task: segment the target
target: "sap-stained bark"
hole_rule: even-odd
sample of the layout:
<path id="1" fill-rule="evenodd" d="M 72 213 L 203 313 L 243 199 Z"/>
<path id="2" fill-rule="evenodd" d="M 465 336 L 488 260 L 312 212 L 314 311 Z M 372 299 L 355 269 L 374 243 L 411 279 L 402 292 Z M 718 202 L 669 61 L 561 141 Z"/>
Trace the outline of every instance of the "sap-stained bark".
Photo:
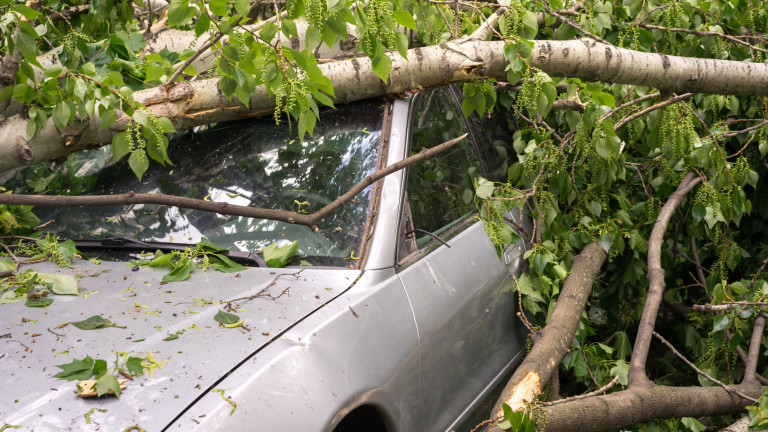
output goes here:
<path id="1" fill-rule="evenodd" d="M 548 324 L 541 332 L 531 351 L 516 371 L 504 389 L 493 411 L 495 417 L 502 414 L 501 404 L 506 403 L 516 410 L 521 409 L 525 403 L 534 400 L 539 394 L 568 351 L 594 282 L 607 255 L 597 243 L 590 243 L 573 261 L 572 272 L 566 279 Z"/>
<path id="2" fill-rule="evenodd" d="M 687 417 L 697 418 L 736 413 L 743 410 L 750 402 L 742 399 L 719 387 L 678 387 L 656 386 L 648 388 L 637 388 L 601 396 L 596 396 L 555 405 L 545 409 L 544 431 L 549 432 L 573 431 L 588 432 L 599 432 L 619 429 L 656 419 Z M 732 386 L 739 391 L 756 399 L 760 396 L 762 389 L 758 383 Z"/>
<path id="3" fill-rule="evenodd" d="M 643 53 L 612 47 L 587 40 L 536 41 L 530 64 L 554 76 L 567 76 L 589 81 L 645 85 L 679 93 L 692 91 L 711 93 L 758 95 L 768 95 L 768 65 L 718 60 L 694 59 Z M 505 79 L 506 60 L 503 55 L 504 42 L 465 39 L 442 45 L 411 49 L 406 60 L 393 52 L 393 68 L 388 81 L 384 83 L 373 73 L 370 60 L 366 57 L 323 64 L 319 66 L 334 85 L 336 104 L 416 90 L 449 82 L 486 77 Z M 230 101 L 218 90 L 215 79 L 188 82 L 180 97 L 158 93 L 156 88 L 134 93 L 135 100 L 152 102 L 148 109 L 159 116 L 169 117 L 178 131 L 199 125 L 266 113 L 273 109 L 274 101 L 261 86 L 251 95 L 249 107 L 245 107 L 236 98 Z M 98 119 L 69 126 L 65 132 L 69 137 L 62 138 L 50 119 L 41 132 L 29 142 L 33 161 L 50 160 L 85 148 L 109 144 L 115 134 L 125 129 L 128 118 L 119 115 L 118 121 L 107 129 L 99 129 Z M 0 172 L 15 168 L 24 164 L 15 151 L 16 136 L 26 137 L 26 119 L 16 115 L 0 127 Z"/>

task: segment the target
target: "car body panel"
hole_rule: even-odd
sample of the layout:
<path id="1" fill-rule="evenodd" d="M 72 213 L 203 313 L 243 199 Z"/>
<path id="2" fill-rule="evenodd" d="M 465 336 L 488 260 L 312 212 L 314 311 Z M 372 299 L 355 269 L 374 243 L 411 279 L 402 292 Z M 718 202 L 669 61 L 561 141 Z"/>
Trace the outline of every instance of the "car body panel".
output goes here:
<path id="1" fill-rule="evenodd" d="M 232 407 L 217 394 L 207 394 L 167 430 L 188 430 L 199 421 L 201 430 L 210 430 L 214 425 L 225 430 L 317 430 L 330 431 L 351 409 L 362 404 L 374 404 L 386 412 L 396 430 L 415 430 L 408 425 L 413 421 L 410 408 L 418 402 L 418 340 L 409 304 L 392 268 L 365 272 L 355 286 L 291 329 L 218 384 L 237 404 L 237 409 L 231 413 Z M 383 321 L 394 325 L 382 325 Z"/>
<path id="2" fill-rule="evenodd" d="M 522 336 L 514 329 L 516 308 L 513 295 L 514 285 L 509 273 L 517 271 L 517 264 L 507 269 L 496 255 L 482 223 L 477 222 L 447 241 L 450 246 L 441 246 L 398 273 L 413 308 L 420 334 L 421 370 L 420 377 L 421 397 L 418 414 L 420 431 L 431 427 L 441 431 L 453 422 L 457 413 L 466 407 L 517 353 L 523 344 Z"/>
<path id="3" fill-rule="evenodd" d="M 38 432 L 48 430 L 96 430 L 98 424 L 109 425 L 110 430 L 120 430 L 136 423 L 149 430 L 160 430 L 212 385 L 280 333 L 352 285 L 361 272 L 355 270 L 254 268 L 236 274 L 213 271 L 197 272 L 183 284 L 159 284 L 164 272 L 147 267 L 134 271 L 123 263 L 103 262 L 99 266 L 78 259 L 75 269 L 60 269 L 49 263 L 35 264 L 37 271 L 57 274 L 84 275 L 79 281 L 84 297 L 57 296 L 48 311 L 43 308 L 26 308 L 23 303 L 2 305 L 4 316 L 16 318 L 0 322 L 0 334 L 5 336 L 0 347 L 0 364 L 5 373 L 0 376 L 0 421 L 31 428 Z M 162 369 L 156 369 L 153 377 L 143 377 L 129 383 L 121 398 L 84 399 L 74 395 L 75 383 L 52 378 L 60 370 L 54 366 L 89 356 L 114 362 L 114 351 L 146 355 L 150 350 L 158 361 L 168 360 Z M 264 297 L 238 302 L 240 308 L 236 312 L 250 331 L 237 328 L 221 328 L 213 318 L 225 300 L 255 295 L 272 283 L 278 275 L 298 272 L 297 276 L 280 277 L 267 291 L 274 296 L 289 288 L 283 297 L 274 299 Z M 69 321 L 79 321 L 98 314 L 125 328 L 112 327 L 94 330 L 80 330 L 71 325 L 59 326 Z M 93 407 L 107 411 L 93 414 L 94 427 L 86 426 L 83 415 Z M 182 331 L 177 340 L 165 341 L 166 336 Z M 196 306 L 197 298 L 213 303 Z"/>

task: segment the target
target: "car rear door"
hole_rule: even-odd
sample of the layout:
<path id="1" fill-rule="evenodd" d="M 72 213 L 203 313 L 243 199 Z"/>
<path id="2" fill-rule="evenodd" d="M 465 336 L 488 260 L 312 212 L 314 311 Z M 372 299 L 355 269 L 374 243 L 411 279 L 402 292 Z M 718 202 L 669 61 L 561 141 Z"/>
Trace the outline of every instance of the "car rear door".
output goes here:
<path id="1" fill-rule="evenodd" d="M 515 315 L 516 307 L 513 282 L 510 275 L 519 271 L 519 260 L 511 255 L 507 265 L 496 255 L 494 246 L 484 231 L 484 225 L 476 218 L 473 177 L 484 174 L 475 143 L 468 138 L 442 154 L 408 168 L 398 237 L 397 260 L 398 274 L 413 309 L 420 341 L 420 359 L 419 406 L 414 417 L 419 423 L 414 430 L 443 430 L 449 428 L 489 385 L 520 351 L 524 343 Z M 426 91 L 412 101 L 409 130 L 410 154 L 429 148 L 468 132 L 467 123 L 449 86 Z"/>

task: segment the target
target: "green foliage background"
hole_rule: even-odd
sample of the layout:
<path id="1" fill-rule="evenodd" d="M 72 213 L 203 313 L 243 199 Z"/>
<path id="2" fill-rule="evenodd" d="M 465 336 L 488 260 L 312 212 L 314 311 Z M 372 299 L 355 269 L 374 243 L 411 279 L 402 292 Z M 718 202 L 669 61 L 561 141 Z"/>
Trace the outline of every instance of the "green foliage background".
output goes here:
<path id="1" fill-rule="evenodd" d="M 743 305 L 722 316 L 690 310 L 693 304 L 765 301 L 768 285 L 763 269 L 768 250 L 765 234 L 768 200 L 763 199 L 768 143 L 765 129 L 768 105 L 764 97 L 697 94 L 624 123 L 620 120 L 673 96 L 642 86 L 612 85 L 551 76 L 528 66 L 534 40 L 588 37 L 637 51 L 765 63 L 768 8 L 763 0 L 617 0 L 549 1 L 507 0 L 508 9 L 492 38 L 506 40 L 507 82 L 479 81 L 464 84 L 464 114 L 511 111 L 524 126 L 507 139 L 514 151 L 507 184 L 478 183 L 477 198 L 491 237 L 500 244 L 513 240 L 514 234 L 503 221 L 504 212 L 516 206 L 527 211 L 534 223 L 520 234 L 530 242 L 529 272 L 518 281 L 523 303 L 537 326 L 545 324 L 573 258 L 587 242 L 598 241 L 610 255 L 572 346 L 561 367 L 568 375 L 562 392 L 574 395 L 605 384 L 617 374 L 626 385 L 627 364 L 648 285 L 646 258 L 648 237 L 662 205 L 688 171 L 697 173 L 704 181 L 685 200 L 674 216 L 663 245 L 663 267 L 667 270 L 665 304 L 655 326 L 702 369 L 726 383 L 738 382 L 744 372 L 734 347 L 750 339 L 752 323 L 763 304 Z M 141 179 L 151 158 L 163 164 L 172 163 L 164 152 L 173 128 L 167 119 L 154 117 L 132 98 L 133 92 L 199 76 L 217 78 L 221 92 L 246 104 L 255 88 L 262 85 L 279 103 L 274 117 L 287 112 L 301 137 L 313 132 L 319 104 L 332 106 L 333 87 L 317 66 L 315 48 L 346 40 L 348 23 L 357 28 L 359 50 L 372 60 L 373 71 L 384 81 L 392 69 L 389 51 L 405 57 L 409 46 L 443 43 L 474 32 L 499 4 L 400 0 L 292 0 L 266 8 L 268 16 L 284 11 L 282 18 L 246 28 L 255 9 L 247 0 L 172 0 L 165 14 L 168 25 L 211 40 L 216 59 L 206 71 L 197 71 L 186 62 L 199 54 L 193 51 L 144 53 L 146 21 L 161 17 L 134 13 L 140 2 L 44 0 L 38 3 L 1 0 L 0 5 L 0 54 L 20 53 L 20 68 L 0 93 L 0 99 L 23 103 L 30 119 L 26 138 L 36 135 L 50 117 L 62 132 L 74 118 L 100 118 L 102 127 L 109 127 L 122 111 L 131 118 L 128 130 L 116 136 L 112 147 L 115 158 L 128 157 L 133 171 Z M 709 385 L 662 348 L 654 345 L 648 372 L 657 383 Z M 2 206 L 0 224 L 14 234 L 30 233 L 37 222 L 26 207 Z M 66 173 L 39 172 L 30 185 L 44 193 L 50 182 L 67 182 Z M 41 79 L 35 72 L 41 54 L 58 55 L 58 63 L 45 69 Z M 685 419 L 666 423 L 666 429 L 697 430 L 699 423 Z M 276 34 L 305 39 L 302 51 L 279 43 Z M 582 103 L 582 111 L 553 109 L 563 99 Z M 57 20 L 57 13 L 86 5 L 88 12 Z M 762 407 L 751 411 L 755 425 L 764 420 Z M 305 35 L 297 31 L 298 19 L 310 24 Z M 654 431 L 658 423 L 637 428 Z"/>

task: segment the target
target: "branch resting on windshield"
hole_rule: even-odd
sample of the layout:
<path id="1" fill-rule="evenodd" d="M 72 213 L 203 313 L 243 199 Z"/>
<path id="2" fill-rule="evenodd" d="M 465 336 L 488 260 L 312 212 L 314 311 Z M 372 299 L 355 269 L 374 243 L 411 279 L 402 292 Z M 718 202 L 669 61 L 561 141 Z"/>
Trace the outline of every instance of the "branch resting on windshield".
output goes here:
<path id="1" fill-rule="evenodd" d="M 314 231 L 318 231 L 317 223 L 350 201 L 358 194 L 376 181 L 403 168 L 431 157 L 446 150 L 465 138 L 467 134 L 458 137 L 429 149 L 423 150 L 417 154 L 372 173 L 341 196 L 313 214 L 303 214 L 291 211 L 276 210 L 235 205 L 224 202 L 215 202 L 164 194 L 142 194 L 131 192 L 114 195 L 52 196 L 13 194 L 0 194 L 0 204 L 42 206 L 60 206 L 64 207 L 149 204 L 156 204 L 218 213 L 224 215 L 230 215 L 273 220 L 308 226 Z"/>

